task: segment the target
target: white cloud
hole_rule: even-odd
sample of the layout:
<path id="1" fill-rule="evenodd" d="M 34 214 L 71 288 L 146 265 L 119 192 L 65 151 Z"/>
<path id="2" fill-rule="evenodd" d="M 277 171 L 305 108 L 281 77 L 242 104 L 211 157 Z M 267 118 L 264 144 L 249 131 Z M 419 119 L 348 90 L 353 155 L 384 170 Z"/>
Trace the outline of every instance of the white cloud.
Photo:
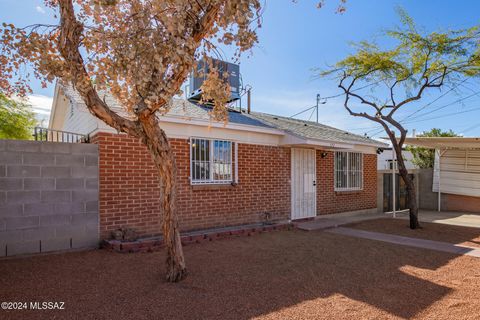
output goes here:
<path id="1" fill-rule="evenodd" d="M 45 95 L 32 94 L 34 95 L 29 95 L 27 98 L 27 103 L 31 105 L 35 112 L 49 114 L 52 106 L 53 101 L 53 97 L 43 96 Z"/>
<path id="2" fill-rule="evenodd" d="M 45 14 L 46 13 L 45 9 L 38 5 L 36 7 L 36 11 L 42 14 Z"/>

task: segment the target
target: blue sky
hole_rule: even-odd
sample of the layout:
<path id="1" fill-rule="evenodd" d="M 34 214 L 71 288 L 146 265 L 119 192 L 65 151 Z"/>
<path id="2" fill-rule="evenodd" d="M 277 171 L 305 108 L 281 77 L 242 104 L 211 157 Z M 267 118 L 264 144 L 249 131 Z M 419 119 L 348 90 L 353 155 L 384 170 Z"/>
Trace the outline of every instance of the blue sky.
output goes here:
<path id="1" fill-rule="evenodd" d="M 472 0 L 416 0 L 348 0 L 347 5 L 347 12 L 342 15 L 334 13 L 338 2 L 334 0 L 326 0 L 323 9 L 316 9 L 315 5 L 319 0 L 298 0 L 296 4 L 289 0 L 267 0 L 262 27 L 259 32 L 260 42 L 250 57 L 243 56 L 241 64 L 241 72 L 244 84 L 252 86 L 252 106 L 254 110 L 289 116 L 315 104 L 315 98 L 317 93 L 324 97 L 339 93 L 335 81 L 327 79 L 318 80 L 314 78 L 313 68 L 334 64 L 338 60 L 353 52 L 350 42 L 374 38 L 379 36 L 381 31 L 399 24 L 394 8 L 400 4 L 415 19 L 416 23 L 429 31 L 452 29 L 467 27 L 480 23 L 480 1 Z M 480 136 L 480 95 L 473 94 L 480 89 L 479 82 L 471 81 L 457 94 L 447 94 L 426 107 L 406 124 L 410 132 L 415 129 L 419 132 L 435 127 L 450 129 L 468 136 Z M 41 22 L 48 22 L 52 19 L 50 9 L 44 9 L 42 0 L 0 0 L 0 22 L 12 22 L 20 26 Z M 366 131 L 371 135 L 376 133 L 375 126 L 367 120 L 359 119 L 349 116 L 343 108 L 341 98 L 330 99 L 320 107 L 320 122 L 362 134 Z M 49 97 L 53 96 L 53 85 L 44 90 L 35 81 L 33 87 L 37 102 L 31 102 L 45 109 L 49 107 Z M 427 95 L 424 100 L 411 108 L 422 107 L 440 96 L 444 92 L 434 91 Z M 403 110 L 399 115 L 399 120 L 407 116 L 416 109 Z M 304 113 L 299 118 L 309 118 L 310 113 Z M 468 96 L 460 103 L 453 102 Z"/>

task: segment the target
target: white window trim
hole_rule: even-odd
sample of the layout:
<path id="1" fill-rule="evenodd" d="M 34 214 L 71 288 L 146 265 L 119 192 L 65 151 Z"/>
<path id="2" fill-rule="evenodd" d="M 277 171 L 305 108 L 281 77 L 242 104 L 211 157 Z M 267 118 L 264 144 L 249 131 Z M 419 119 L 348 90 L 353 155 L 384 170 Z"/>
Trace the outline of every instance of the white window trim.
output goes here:
<path id="1" fill-rule="evenodd" d="M 200 137 L 190 137 L 189 142 L 189 153 L 190 171 L 190 175 L 189 179 L 191 185 L 228 185 L 234 183 L 233 171 L 233 167 L 235 164 L 235 171 L 238 164 L 232 162 L 232 158 L 233 148 L 234 142 L 229 140 L 223 139 L 210 138 Z M 209 169 L 210 175 L 209 180 L 197 181 L 193 181 L 193 171 L 192 148 L 192 141 L 193 139 L 205 140 L 209 141 L 209 163 L 210 171 Z M 230 154 L 229 161 L 231 168 L 230 176 L 231 178 L 227 180 L 213 180 L 214 148 L 214 141 L 229 142 L 230 144 Z"/>
<path id="2" fill-rule="evenodd" d="M 348 192 L 349 191 L 362 191 L 364 186 L 364 158 L 363 153 L 359 152 L 339 151 L 335 151 L 334 154 L 334 191 L 342 192 L 344 191 Z M 337 153 L 346 153 L 347 155 L 347 184 L 349 183 L 348 174 L 351 170 L 348 169 L 348 166 L 351 154 L 358 154 L 360 155 L 361 167 L 361 186 L 359 187 L 337 187 Z"/>

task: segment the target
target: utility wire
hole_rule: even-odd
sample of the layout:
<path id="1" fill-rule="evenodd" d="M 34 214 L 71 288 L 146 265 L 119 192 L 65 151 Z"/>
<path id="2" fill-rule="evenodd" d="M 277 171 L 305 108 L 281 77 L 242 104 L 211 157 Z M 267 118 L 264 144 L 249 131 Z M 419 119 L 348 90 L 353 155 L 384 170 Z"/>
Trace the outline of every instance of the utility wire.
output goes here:
<path id="1" fill-rule="evenodd" d="M 453 91 L 460 85 L 464 83 L 468 78 L 465 79 L 451 88 L 447 91 L 435 99 L 417 110 L 400 121 L 401 122 L 411 117 L 419 112 L 420 112 L 440 99 L 445 96 L 449 93 Z"/>
<path id="2" fill-rule="evenodd" d="M 474 125 L 469 127 L 466 129 L 461 131 L 460 133 L 465 133 L 475 129 L 478 127 L 480 127 L 480 123 L 478 123 Z"/>
<path id="3" fill-rule="evenodd" d="M 315 107 L 313 110 L 312 108 L 312 113 L 311 113 L 309 118 L 308 121 L 310 121 L 315 111 Z"/>
<path id="4" fill-rule="evenodd" d="M 312 109 L 316 108 L 316 106 L 312 106 L 312 107 L 305 109 L 304 110 L 297 113 L 289 117 L 292 118 L 296 116 L 306 112 Z"/>
<path id="5" fill-rule="evenodd" d="M 366 88 L 377 84 L 381 82 L 381 80 L 376 82 L 368 84 L 351 91 L 352 92 L 358 91 Z M 321 98 L 326 101 L 326 100 L 336 98 L 344 95 L 347 93 L 340 93 L 335 95 L 324 97 Z M 314 107 L 309 107 L 289 117 L 292 118 L 310 110 L 313 108 L 316 108 L 316 106 L 312 106 Z"/>
<path id="6" fill-rule="evenodd" d="M 467 111 L 462 111 L 436 117 L 424 119 L 419 119 L 417 118 L 421 118 L 434 112 L 436 112 L 445 108 L 449 106 L 453 105 L 470 98 L 480 93 L 480 91 L 477 91 L 465 97 L 463 97 L 454 101 L 439 107 L 417 116 L 412 119 L 408 120 L 408 116 L 398 122 L 402 124 L 407 124 L 411 123 L 431 120 L 444 117 L 447 116 L 454 115 L 477 110 L 478 109 L 471 109 Z M 367 134 L 373 131 L 375 131 L 376 132 L 371 135 L 374 136 L 383 131 L 383 128 L 379 130 L 377 129 L 372 129 L 365 132 Z M 431 103 L 427 105 L 427 106 L 432 104 Z M 438 101 L 438 98 L 435 100 Z M 424 107 L 421 109 L 424 109 L 425 105 Z"/>

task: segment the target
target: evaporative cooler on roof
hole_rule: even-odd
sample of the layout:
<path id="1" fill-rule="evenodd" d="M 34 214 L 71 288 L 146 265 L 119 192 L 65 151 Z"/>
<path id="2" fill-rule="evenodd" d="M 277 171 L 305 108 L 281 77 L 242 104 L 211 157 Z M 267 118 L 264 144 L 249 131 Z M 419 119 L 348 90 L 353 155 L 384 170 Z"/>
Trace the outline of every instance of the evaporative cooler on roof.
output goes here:
<path id="1" fill-rule="evenodd" d="M 210 58 L 214 67 L 218 68 L 220 75 L 223 75 L 225 71 L 228 75 L 228 78 L 224 79 L 230 84 L 231 90 L 231 95 L 230 102 L 240 99 L 240 76 L 239 65 L 231 63 L 216 59 Z M 204 59 L 197 62 L 197 71 L 192 72 L 190 76 L 190 93 L 188 96 L 188 100 L 195 102 L 199 101 L 201 99 L 202 93 L 201 87 L 207 76 L 209 72 L 210 67 L 208 62 Z"/>

